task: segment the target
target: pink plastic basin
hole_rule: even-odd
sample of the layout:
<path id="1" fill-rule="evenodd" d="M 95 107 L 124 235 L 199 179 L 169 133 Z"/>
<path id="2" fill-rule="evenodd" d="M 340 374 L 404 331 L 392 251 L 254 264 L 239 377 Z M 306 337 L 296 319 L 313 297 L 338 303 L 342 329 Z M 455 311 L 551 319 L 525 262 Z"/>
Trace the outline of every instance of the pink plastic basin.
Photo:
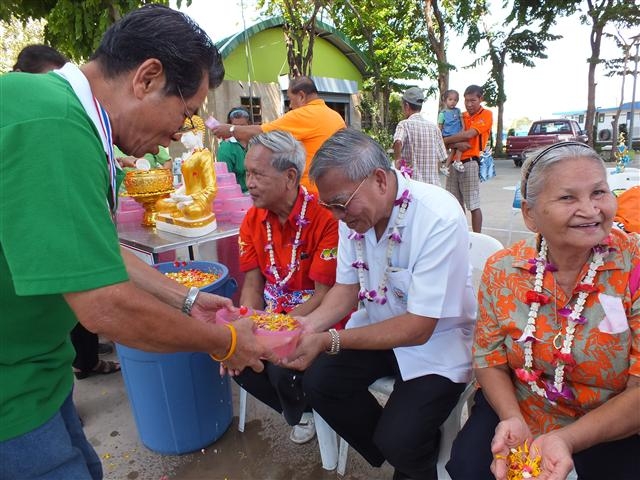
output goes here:
<path id="1" fill-rule="evenodd" d="M 286 358 L 294 352 L 297 346 L 302 330 L 299 328 L 289 331 L 272 331 L 256 328 L 255 334 L 261 344 L 268 348 L 279 358 Z M 242 317 L 237 313 L 232 313 L 225 309 L 221 309 L 216 314 L 216 323 L 230 323 Z M 250 316 L 255 313 L 258 314 L 263 314 L 263 311 L 249 309 L 248 313 L 244 316 Z"/>

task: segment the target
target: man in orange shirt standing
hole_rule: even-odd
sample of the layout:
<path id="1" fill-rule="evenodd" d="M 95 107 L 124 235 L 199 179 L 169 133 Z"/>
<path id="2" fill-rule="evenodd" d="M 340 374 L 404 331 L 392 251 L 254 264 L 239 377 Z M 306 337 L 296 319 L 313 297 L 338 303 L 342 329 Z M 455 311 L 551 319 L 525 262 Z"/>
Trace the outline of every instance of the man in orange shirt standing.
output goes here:
<path id="1" fill-rule="evenodd" d="M 328 107 L 324 101 L 319 98 L 316 86 L 312 79 L 306 76 L 291 79 L 287 92 L 290 103 L 290 111 L 274 121 L 260 125 L 242 126 L 235 126 L 227 124 L 221 124 L 213 128 L 212 132 L 217 136 L 223 138 L 235 137 L 239 141 L 243 142 L 260 133 L 281 130 L 289 132 L 304 145 L 306 152 L 306 165 L 300 183 L 311 192 L 317 192 L 316 187 L 309 180 L 308 173 L 313 157 L 322 144 L 335 132 L 347 126 L 339 113 Z"/>
<path id="2" fill-rule="evenodd" d="M 467 208 L 471 213 L 472 228 L 474 232 L 481 233 L 482 221 L 482 213 L 480 208 L 479 185 L 479 172 L 480 152 L 484 150 L 492 129 L 492 111 L 482 108 L 483 94 L 482 86 L 470 85 L 464 92 L 465 105 L 466 111 L 463 115 L 464 130 L 456 134 L 443 138 L 447 147 L 454 148 L 462 152 L 461 161 L 464 165 L 464 171 L 460 172 L 454 169 L 447 178 L 446 189 L 456 197 L 463 208 Z"/>

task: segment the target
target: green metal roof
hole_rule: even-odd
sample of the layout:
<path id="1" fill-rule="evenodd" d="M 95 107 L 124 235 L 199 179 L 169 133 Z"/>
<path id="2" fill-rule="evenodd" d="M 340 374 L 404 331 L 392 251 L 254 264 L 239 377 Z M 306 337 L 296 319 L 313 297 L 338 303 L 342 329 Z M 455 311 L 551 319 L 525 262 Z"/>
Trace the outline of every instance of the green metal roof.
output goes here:
<path id="1" fill-rule="evenodd" d="M 321 21 L 316 21 L 317 36 L 324 39 L 330 43 L 351 61 L 362 75 L 366 75 L 370 67 L 370 62 L 367 56 L 351 43 L 349 39 L 333 27 Z M 241 43 L 260 32 L 272 28 L 281 27 L 284 23 L 284 18 L 280 16 L 264 20 L 242 31 L 230 36 L 216 42 L 216 45 L 220 52 L 223 59 L 230 55 Z"/>

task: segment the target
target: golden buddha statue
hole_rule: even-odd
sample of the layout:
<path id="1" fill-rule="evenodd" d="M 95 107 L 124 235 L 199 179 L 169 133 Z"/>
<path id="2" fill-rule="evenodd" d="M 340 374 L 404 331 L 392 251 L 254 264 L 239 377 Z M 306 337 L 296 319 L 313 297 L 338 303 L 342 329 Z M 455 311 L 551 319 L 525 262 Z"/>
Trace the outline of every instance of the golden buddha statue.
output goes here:
<path id="1" fill-rule="evenodd" d="M 212 204 L 217 191 L 217 184 L 212 155 L 210 151 L 203 147 L 204 124 L 198 116 L 192 116 L 194 129 L 182 135 L 181 141 L 187 149 L 187 153 L 183 155 L 181 171 L 184 184 L 168 197 L 158 200 L 156 204 L 157 213 L 156 220 L 156 228 L 189 237 L 196 237 L 209 233 L 217 228 L 216 218 L 212 210 Z"/>

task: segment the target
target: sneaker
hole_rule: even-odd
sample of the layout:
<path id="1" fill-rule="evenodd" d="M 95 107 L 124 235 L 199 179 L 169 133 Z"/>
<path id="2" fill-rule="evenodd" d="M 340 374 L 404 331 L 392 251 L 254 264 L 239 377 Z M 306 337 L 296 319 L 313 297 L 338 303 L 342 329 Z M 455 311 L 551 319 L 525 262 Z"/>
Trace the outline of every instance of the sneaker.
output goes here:
<path id="1" fill-rule="evenodd" d="M 303 444 L 308 442 L 313 439 L 316 433 L 315 425 L 312 413 L 304 413 L 299 424 L 293 427 L 290 436 L 291 441 L 297 444 Z"/>
<path id="2" fill-rule="evenodd" d="M 462 162 L 458 161 L 454 161 L 453 164 L 453 166 L 457 171 L 462 172 L 464 171 L 464 166 Z"/>
<path id="3" fill-rule="evenodd" d="M 440 167 L 440 171 L 443 175 L 448 176 L 449 176 L 449 168 L 445 166 L 441 166 L 443 167 Z"/>

